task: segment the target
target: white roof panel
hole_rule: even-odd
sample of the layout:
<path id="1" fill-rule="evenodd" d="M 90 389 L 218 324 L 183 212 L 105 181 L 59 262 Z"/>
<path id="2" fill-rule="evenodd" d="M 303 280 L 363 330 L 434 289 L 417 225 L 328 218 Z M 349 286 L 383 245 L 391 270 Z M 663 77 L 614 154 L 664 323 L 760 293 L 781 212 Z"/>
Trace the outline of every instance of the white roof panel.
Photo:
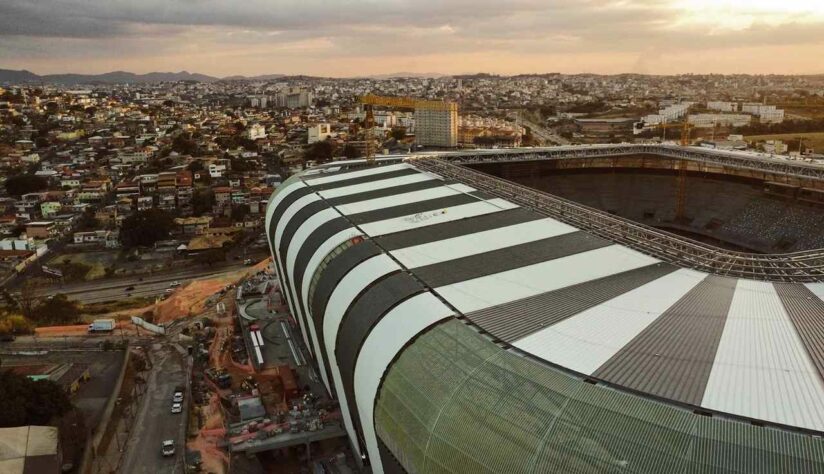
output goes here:
<path id="1" fill-rule="evenodd" d="M 612 245 L 606 247 L 548 261 L 437 288 L 438 293 L 464 314 L 543 293 L 614 274 L 657 263 L 657 259 L 618 245 Z"/>
<path id="2" fill-rule="evenodd" d="M 375 280 L 400 268 L 388 255 L 380 254 L 361 263 L 346 275 L 335 288 L 327 304 L 323 322 L 323 337 L 336 391 L 338 397 L 346 431 L 352 440 L 357 439 L 349 410 L 345 391 L 335 353 L 335 343 L 339 326 L 344 314 L 356 296 L 365 288 Z M 357 443 L 353 443 L 356 449 L 358 449 Z"/>
<path id="3" fill-rule="evenodd" d="M 311 185 L 317 185 L 331 183 L 356 178 L 391 172 L 409 168 L 412 166 L 404 163 L 397 164 L 377 167 L 331 175 L 332 176 L 314 178 L 309 181 Z"/>
<path id="4" fill-rule="evenodd" d="M 306 186 L 302 181 L 298 180 L 284 184 L 281 184 L 270 197 L 266 210 L 265 223 L 265 228 L 269 229 L 273 214 L 278 204 L 288 195 L 297 190 Z"/>
<path id="5" fill-rule="evenodd" d="M 328 239 L 315 251 L 306 267 L 301 284 L 301 293 L 300 297 L 308 313 L 309 305 L 307 299 L 310 284 L 315 271 L 325 257 L 336 247 L 344 242 L 362 234 L 355 227 L 350 227 L 339 232 Z M 327 378 L 323 357 L 316 357 L 320 370 L 321 378 L 331 394 L 330 382 Z M 315 330 L 315 326 L 312 322 L 308 322 L 308 327 L 311 339 L 313 343 L 314 347 L 319 347 L 319 340 Z M 307 315 L 307 319 L 312 320 L 311 316 Z"/>
<path id="6" fill-rule="evenodd" d="M 824 283 L 809 283 L 805 285 L 820 299 L 824 302 Z"/>
<path id="7" fill-rule="evenodd" d="M 702 406 L 728 413 L 817 430 L 824 430 L 824 385 L 790 320 L 772 283 L 739 279 L 704 394 Z"/>
<path id="8" fill-rule="evenodd" d="M 298 289 L 294 284 L 295 279 L 294 270 L 297 255 L 308 237 L 312 232 L 325 223 L 339 216 L 339 214 L 332 209 L 324 209 L 313 215 L 301 224 L 295 233 L 288 246 L 285 271 L 290 283 L 289 289 L 293 305 L 293 313 L 300 324 L 302 336 L 306 345 L 311 348 L 309 340 L 309 333 L 303 323 L 304 320 L 297 293 Z"/>
<path id="9" fill-rule="evenodd" d="M 451 260 L 548 238 L 576 231 L 578 229 L 550 218 L 547 218 L 461 236 L 405 248 L 390 253 L 409 269 Z"/>
<path id="10" fill-rule="evenodd" d="M 286 226 L 295 214 L 301 209 L 312 202 L 320 200 L 320 197 L 313 193 L 301 197 L 296 200 L 287 208 L 279 219 L 275 230 L 274 241 L 277 249 L 279 247 L 281 238 Z"/>
<path id="11" fill-rule="evenodd" d="M 329 199 L 376 190 L 383 189 L 425 181 L 433 180 L 433 177 L 422 173 L 418 173 L 408 175 L 374 181 L 335 188 L 323 191 L 317 191 L 320 195 L 327 199 Z"/>
<path id="12" fill-rule="evenodd" d="M 408 204 L 460 194 L 463 192 L 447 186 L 438 187 L 426 189 L 363 201 L 337 206 L 338 210 L 345 215 L 349 215 Z"/>
<path id="13" fill-rule="evenodd" d="M 395 357 L 410 340 L 431 325 L 452 315 L 453 311 L 446 306 L 431 293 L 427 292 L 408 299 L 387 313 L 377 324 L 364 342 L 358 357 L 354 377 L 355 395 L 358 403 L 361 420 L 367 447 L 373 465 L 380 465 L 380 455 L 373 420 L 374 400 L 376 399 L 379 386 L 385 372 Z"/>
<path id="14" fill-rule="evenodd" d="M 590 375 L 651 324 L 665 311 L 705 278 L 706 274 L 686 269 L 676 271 L 530 335 L 514 343 L 516 347 L 543 359 L 584 374 Z"/>
<path id="15" fill-rule="evenodd" d="M 520 207 L 502 199 L 495 198 L 488 200 L 481 200 L 477 202 L 426 212 L 363 224 L 359 226 L 366 234 L 374 237 L 408 230 L 477 216 Z"/>

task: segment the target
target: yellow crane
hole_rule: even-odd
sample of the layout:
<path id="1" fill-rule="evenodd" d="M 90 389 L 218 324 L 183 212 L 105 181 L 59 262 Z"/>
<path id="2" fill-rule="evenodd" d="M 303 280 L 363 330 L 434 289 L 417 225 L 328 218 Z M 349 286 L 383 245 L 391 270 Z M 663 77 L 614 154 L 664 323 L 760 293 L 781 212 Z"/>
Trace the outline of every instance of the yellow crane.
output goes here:
<path id="1" fill-rule="evenodd" d="M 666 140 L 666 130 L 672 128 L 681 129 L 680 146 L 687 146 L 690 144 L 691 136 L 691 131 L 694 125 L 690 123 L 685 121 L 686 122 L 668 123 L 661 123 L 653 126 L 656 128 L 660 128 L 663 130 L 663 134 L 662 138 Z"/>
<path id="2" fill-rule="evenodd" d="M 359 102 L 364 106 L 365 117 L 363 125 L 365 132 L 365 144 L 366 160 L 368 164 L 374 163 L 374 152 L 371 141 L 373 136 L 372 129 L 375 124 L 373 110 L 374 106 L 396 109 L 421 110 L 430 110 L 447 111 L 454 107 L 454 103 L 440 101 L 419 99 L 410 97 L 398 97 L 380 96 L 372 94 L 368 94 L 358 98 Z"/>
<path id="3" fill-rule="evenodd" d="M 678 172 L 676 182 L 677 187 L 676 202 L 676 222 L 682 222 L 685 218 L 685 212 L 687 185 L 687 170 L 688 164 L 687 160 L 679 160 L 678 165 Z M 686 121 L 677 123 L 662 123 L 655 126 L 663 130 L 663 138 L 666 139 L 666 130 L 672 128 L 681 129 L 680 146 L 686 146 L 690 145 L 690 139 L 691 131 L 694 125 Z"/>

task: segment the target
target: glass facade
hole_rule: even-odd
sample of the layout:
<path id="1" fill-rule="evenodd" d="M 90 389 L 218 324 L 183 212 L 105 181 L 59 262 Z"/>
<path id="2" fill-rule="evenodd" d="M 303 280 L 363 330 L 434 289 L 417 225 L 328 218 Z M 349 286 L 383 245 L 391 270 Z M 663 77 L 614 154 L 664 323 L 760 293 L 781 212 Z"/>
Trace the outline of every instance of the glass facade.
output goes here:
<path id="1" fill-rule="evenodd" d="M 824 472 L 824 440 L 814 436 L 722 418 L 699 415 L 685 409 L 585 381 L 502 348 L 459 320 L 450 320 L 425 332 L 405 349 L 386 374 L 374 411 L 377 434 L 409 473 L 594 473 L 703 473 L 734 472 L 757 473 Z"/>

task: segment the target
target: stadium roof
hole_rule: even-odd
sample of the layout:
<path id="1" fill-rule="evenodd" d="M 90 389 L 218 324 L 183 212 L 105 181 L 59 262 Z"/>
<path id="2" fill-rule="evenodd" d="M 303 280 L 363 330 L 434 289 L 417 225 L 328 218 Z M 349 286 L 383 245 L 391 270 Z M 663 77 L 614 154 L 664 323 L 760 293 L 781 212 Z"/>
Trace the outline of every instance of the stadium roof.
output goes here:
<path id="1" fill-rule="evenodd" d="M 463 317 L 512 351 L 522 353 L 592 379 L 670 402 L 807 430 L 824 431 L 824 283 L 767 282 L 707 274 L 690 268 L 683 268 L 587 232 L 467 185 L 417 168 L 413 161 L 363 169 L 348 169 L 345 164 L 314 170 L 286 182 L 276 196 L 285 212 L 278 220 L 273 234 L 287 257 L 288 273 L 311 276 L 323 257 L 349 239 L 366 239 L 374 243 L 372 254 L 360 256 L 337 285 L 353 291 L 336 293 L 336 300 L 323 304 L 347 308 L 368 281 L 385 278 L 371 290 L 388 309 L 399 298 L 426 291 L 406 301 L 403 311 L 431 315 L 432 323 L 451 314 Z M 305 295 L 313 294 L 309 286 L 322 284 L 307 277 L 292 283 Z M 342 340 L 355 334 L 340 334 Z"/>

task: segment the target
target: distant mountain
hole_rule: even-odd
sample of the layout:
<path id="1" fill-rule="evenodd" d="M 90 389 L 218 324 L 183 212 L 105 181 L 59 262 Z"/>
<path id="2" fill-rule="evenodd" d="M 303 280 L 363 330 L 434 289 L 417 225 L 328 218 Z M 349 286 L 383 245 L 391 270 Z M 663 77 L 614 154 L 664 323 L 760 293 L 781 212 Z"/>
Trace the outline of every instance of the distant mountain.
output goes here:
<path id="1" fill-rule="evenodd" d="M 68 85 L 89 84 L 115 84 L 119 83 L 128 84 L 162 82 L 189 81 L 210 82 L 219 80 L 215 77 L 184 71 L 175 73 L 171 72 L 156 72 L 145 74 L 138 74 L 122 71 L 118 71 L 101 74 L 63 74 L 39 75 L 26 71 L 19 71 L 0 69 L 0 83 L 6 82 L 11 83 L 47 83 Z"/>
<path id="2" fill-rule="evenodd" d="M 9 83 L 15 83 L 36 82 L 40 81 L 40 76 L 37 75 L 27 70 L 23 70 L 19 71 L 13 70 L 0 69 L 0 83 L 8 82 Z"/>
<path id="3" fill-rule="evenodd" d="M 287 76 L 281 74 L 267 74 L 269 75 L 246 76 L 240 75 L 236 75 L 224 77 L 223 76 L 222 80 L 227 81 L 237 80 L 260 81 L 265 81 L 281 79 Z"/>
<path id="4" fill-rule="evenodd" d="M 369 76 L 370 78 L 375 79 L 384 79 L 407 78 L 439 78 L 448 76 L 450 75 L 438 73 L 425 73 L 403 72 L 398 72 L 396 73 L 376 75 Z"/>

